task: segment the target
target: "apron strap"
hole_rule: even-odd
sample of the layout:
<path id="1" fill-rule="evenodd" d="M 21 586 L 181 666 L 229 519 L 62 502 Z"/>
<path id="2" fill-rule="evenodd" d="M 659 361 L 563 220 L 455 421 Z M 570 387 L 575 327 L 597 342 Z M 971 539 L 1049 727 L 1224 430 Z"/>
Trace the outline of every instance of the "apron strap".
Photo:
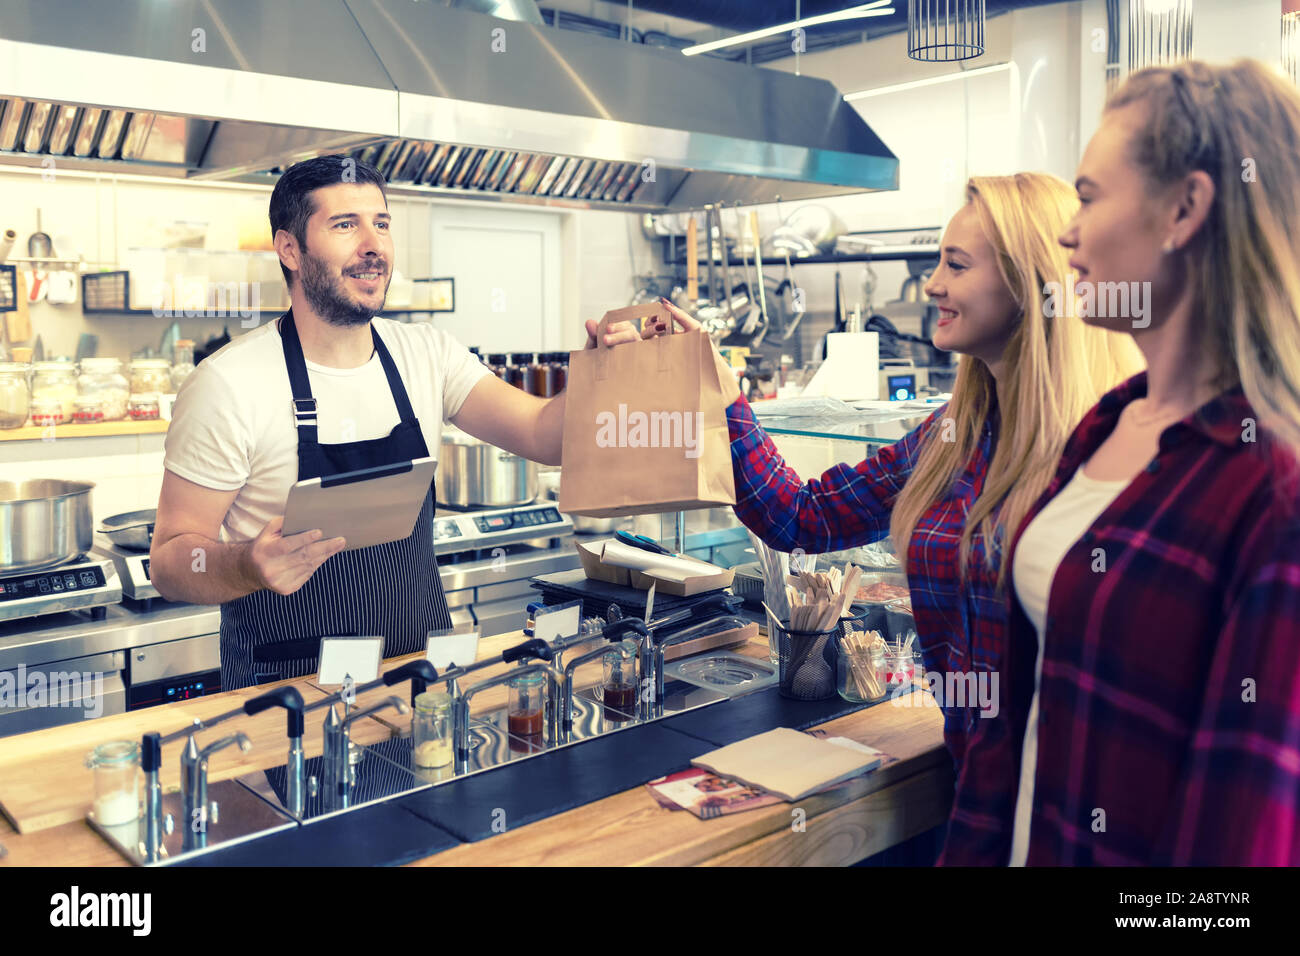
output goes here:
<path id="1" fill-rule="evenodd" d="M 311 391 L 305 359 L 293 319 L 292 308 L 281 316 L 279 325 L 283 351 L 292 393 L 292 409 L 300 443 L 305 442 L 316 443 L 318 439 L 317 424 L 317 405 Z M 404 423 L 414 423 L 416 418 L 402 379 L 388 350 L 372 324 L 371 328 L 373 344 L 380 360 L 400 419 Z"/>

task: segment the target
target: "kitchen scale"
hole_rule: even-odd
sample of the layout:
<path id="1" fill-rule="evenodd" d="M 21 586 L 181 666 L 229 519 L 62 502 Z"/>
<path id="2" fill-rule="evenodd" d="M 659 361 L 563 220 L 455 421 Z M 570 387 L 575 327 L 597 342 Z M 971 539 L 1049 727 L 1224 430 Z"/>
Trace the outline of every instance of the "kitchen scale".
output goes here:
<path id="1" fill-rule="evenodd" d="M 136 601 L 146 602 L 162 597 L 152 583 L 150 577 L 150 552 L 128 550 L 115 545 L 104 536 L 96 535 L 91 554 L 112 562 L 121 583 L 121 594 L 127 598 Z"/>
<path id="2" fill-rule="evenodd" d="M 123 593 L 121 582 L 113 562 L 93 553 L 48 570 L 24 572 L 0 577 L 0 621 L 18 620 L 48 614 L 77 610 L 88 611 L 92 620 L 103 620 L 106 606 L 119 603 Z"/>
<path id="3" fill-rule="evenodd" d="M 568 536 L 573 533 L 573 525 L 568 516 L 561 514 L 555 504 L 544 502 L 505 508 L 467 511 L 439 510 L 435 517 L 434 528 L 435 553 L 440 555 L 489 549 L 545 538 Z"/>

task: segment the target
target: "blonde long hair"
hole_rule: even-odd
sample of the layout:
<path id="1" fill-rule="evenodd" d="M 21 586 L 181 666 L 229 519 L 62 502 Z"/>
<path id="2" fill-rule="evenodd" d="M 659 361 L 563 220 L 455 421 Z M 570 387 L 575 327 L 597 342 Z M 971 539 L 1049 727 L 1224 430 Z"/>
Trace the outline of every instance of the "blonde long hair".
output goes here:
<path id="1" fill-rule="evenodd" d="M 1110 97 L 1107 112 L 1136 102 L 1146 106 L 1146 121 L 1129 142 L 1130 156 L 1152 184 L 1168 186 L 1196 170 L 1207 172 L 1216 186 L 1209 217 L 1187 248 L 1197 322 L 1208 354 L 1221 357 L 1217 383 L 1224 388 L 1240 384 L 1261 420 L 1259 424 L 1300 455 L 1300 95 L 1294 86 L 1257 61 L 1241 60 L 1225 67 L 1194 61 L 1137 71 Z"/>
<path id="2" fill-rule="evenodd" d="M 1002 547 L 1049 483 L 1070 433 L 1102 394 L 1141 368 L 1141 359 L 1129 338 L 1088 326 L 1071 314 L 1047 316 L 1048 283 L 1056 283 L 1056 304 L 1074 294 L 1067 253 L 1057 240 L 1078 207 L 1074 190 L 1060 178 L 1040 173 L 1020 173 L 1008 176 L 970 178 L 966 188 L 967 203 L 975 209 L 984 234 L 994 249 L 1002 276 L 1021 311 L 1019 324 L 1003 351 L 1005 374 L 998 441 L 979 495 L 967 514 L 960 545 L 962 576 L 966 575 L 975 528 L 984 537 L 988 567 L 997 568 L 999 590 L 1005 586 L 1006 567 L 1001 558 Z M 986 422 L 997 404 L 997 385 L 987 365 L 978 358 L 962 355 L 947 419 L 932 428 L 891 514 L 891 535 L 898 554 L 903 555 L 920 516 L 948 492 L 975 452 Z"/>

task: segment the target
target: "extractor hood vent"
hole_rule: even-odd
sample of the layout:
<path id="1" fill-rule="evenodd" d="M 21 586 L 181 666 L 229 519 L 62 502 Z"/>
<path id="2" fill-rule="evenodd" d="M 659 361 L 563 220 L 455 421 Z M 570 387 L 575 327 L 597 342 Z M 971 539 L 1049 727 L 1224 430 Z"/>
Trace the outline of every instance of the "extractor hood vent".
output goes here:
<path id="1" fill-rule="evenodd" d="M 0 163 L 40 165 L 53 155 L 61 167 L 130 170 L 195 179 L 265 180 L 292 163 L 322 153 L 343 152 L 375 162 L 398 189 L 518 202 L 596 206 L 648 211 L 812 198 L 898 187 L 898 160 L 826 81 L 558 30 L 410 0 L 280 0 L 268 5 L 239 0 L 117 0 L 112 4 L 43 0 L 16 13 L 0 6 Z"/>

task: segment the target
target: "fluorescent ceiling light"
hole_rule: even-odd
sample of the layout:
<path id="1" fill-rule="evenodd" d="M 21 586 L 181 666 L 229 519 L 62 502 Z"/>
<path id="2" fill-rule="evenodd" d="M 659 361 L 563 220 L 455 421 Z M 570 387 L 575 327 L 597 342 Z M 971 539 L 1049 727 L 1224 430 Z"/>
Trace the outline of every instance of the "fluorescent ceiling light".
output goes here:
<path id="1" fill-rule="evenodd" d="M 1010 69 L 1012 64 L 1007 62 L 968 70 L 955 72 L 933 77 L 844 94 L 843 99 L 849 101 L 953 81 Z"/>
<path id="2" fill-rule="evenodd" d="M 861 18 L 892 15 L 895 11 L 893 7 L 888 5 L 893 0 L 872 0 L 872 2 L 856 5 L 837 12 L 805 18 L 731 37 L 687 47 L 682 50 L 683 55 L 696 55 L 732 46 L 745 44 L 755 40 L 815 25 Z"/>

